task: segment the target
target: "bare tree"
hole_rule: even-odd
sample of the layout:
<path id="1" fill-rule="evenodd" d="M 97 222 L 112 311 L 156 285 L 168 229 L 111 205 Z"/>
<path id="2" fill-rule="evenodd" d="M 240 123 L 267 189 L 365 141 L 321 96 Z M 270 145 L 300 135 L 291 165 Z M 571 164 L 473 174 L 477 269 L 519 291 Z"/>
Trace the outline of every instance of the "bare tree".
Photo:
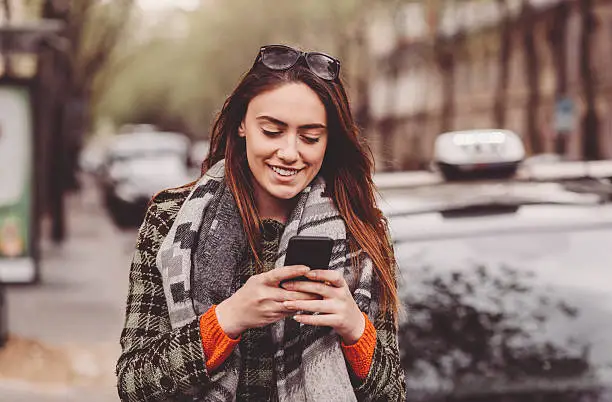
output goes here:
<path id="1" fill-rule="evenodd" d="M 61 20 L 66 24 L 65 37 L 70 45 L 68 57 L 69 80 L 67 92 L 72 99 L 84 107 L 84 114 L 83 129 L 87 130 L 90 123 L 90 116 L 87 105 L 92 95 L 92 90 L 94 82 L 100 72 L 108 63 L 119 40 L 125 31 L 133 4 L 134 0 L 117 0 L 100 5 L 97 0 L 62 1 L 46 0 L 43 6 L 42 15 L 45 18 Z"/>
<path id="2" fill-rule="evenodd" d="M 79 186 L 76 177 L 78 165 L 78 155 L 82 147 L 83 139 L 91 127 L 92 119 L 90 109 L 94 83 L 99 74 L 109 61 L 129 19 L 133 0 L 116 0 L 104 3 L 94 0 L 44 0 L 41 7 L 41 18 L 63 21 L 65 28 L 62 35 L 67 46 L 61 50 L 64 54 L 55 61 L 60 63 L 63 78 L 59 101 L 62 106 L 55 111 L 56 115 L 55 120 L 59 122 L 57 128 L 62 139 L 65 158 L 61 172 L 65 178 L 62 186 L 73 190 Z"/>
<path id="3" fill-rule="evenodd" d="M 526 113 L 526 136 L 530 149 L 533 154 L 543 153 L 543 143 L 538 124 L 538 116 L 541 98 L 540 93 L 540 71 L 538 51 L 537 52 L 534 30 L 536 16 L 533 7 L 528 0 L 523 0 L 522 9 L 519 17 L 523 27 L 522 39 L 525 53 L 524 64 L 527 82 L 528 95 L 525 107 Z"/>
<path id="4" fill-rule="evenodd" d="M 597 29 L 596 18 L 593 11 L 594 5 L 594 0 L 580 0 L 579 5 L 581 20 L 580 57 L 580 72 L 585 106 L 586 110 L 582 121 L 583 143 L 583 157 L 587 160 L 596 159 L 600 157 L 599 140 L 599 123 L 596 108 L 597 84 L 593 69 L 593 53 L 592 49 L 595 33 Z"/>
<path id="5" fill-rule="evenodd" d="M 552 50 L 552 54 L 554 62 L 556 81 L 556 98 L 558 99 L 567 96 L 568 88 L 567 61 L 567 27 L 570 8 L 570 4 L 566 2 L 561 2 L 555 6 L 553 20 L 548 33 L 548 39 L 549 45 Z M 565 156 L 566 150 L 566 143 L 567 135 L 564 133 L 556 133 L 555 153 Z"/>
<path id="6" fill-rule="evenodd" d="M 511 44 L 511 39 L 512 23 L 507 0 L 496 0 L 501 18 L 499 29 L 499 41 L 498 66 L 499 75 L 498 75 L 495 99 L 494 107 L 493 111 L 494 115 L 494 122 L 498 127 L 503 128 L 506 122 L 507 94 L 509 79 Z"/>
<path id="7" fill-rule="evenodd" d="M 9 21 L 11 20 L 11 8 L 10 1 L 8 0 L 2 0 L 2 7 L 5 17 L 6 20 Z"/>

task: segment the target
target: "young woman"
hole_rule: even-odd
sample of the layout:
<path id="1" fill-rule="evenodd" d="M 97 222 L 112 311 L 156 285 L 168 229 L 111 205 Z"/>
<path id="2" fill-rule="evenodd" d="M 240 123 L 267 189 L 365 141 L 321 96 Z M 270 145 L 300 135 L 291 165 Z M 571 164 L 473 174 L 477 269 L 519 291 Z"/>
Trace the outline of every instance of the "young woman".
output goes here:
<path id="1" fill-rule="evenodd" d="M 322 53 L 300 51 L 281 45 L 262 46 L 253 66 L 226 101 L 212 129 L 210 154 L 203 164 L 203 175 L 196 183 L 160 193 L 152 200 L 140 231 L 131 271 L 125 325 L 121 336 L 122 352 L 117 365 L 119 395 L 122 401 L 199 400 L 212 401 L 302 401 L 405 400 L 404 374 L 400 366 L 397 338 L 397 298 L 395 262 L 384 219 L 376 204 L 371 173 L 373 164 L 360 140 L 339 75 L 340 61 Z M 333 255 L 328 270 L 313 270 L 304 266 L 283 266 L 288 240 L 296 234 L 334 238 Z M 304 274 L 309 281 L 291 280 Z"/>

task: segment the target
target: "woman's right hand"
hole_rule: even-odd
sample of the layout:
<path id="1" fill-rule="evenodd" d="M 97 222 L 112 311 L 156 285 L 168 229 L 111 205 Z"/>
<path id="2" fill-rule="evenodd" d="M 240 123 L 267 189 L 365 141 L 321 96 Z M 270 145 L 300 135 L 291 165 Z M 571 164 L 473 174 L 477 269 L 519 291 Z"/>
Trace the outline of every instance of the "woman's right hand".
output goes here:
<path id="1" fill-rule="evenodd" d="M 238 338 L 242 332 L 250 328 L 262 327 L 280 320 L 289 315 L 295 314 L 295 311 L 290 311 L 284 307 L 283 302 L 293 300 L 314 300 L 321 297 L 307 293 L 285 290 L 279 286 L 281 281 L 292 279 L 303 275 L 309 271 L 308 267 L 301 265 L 277 268 L 267 272 L 251 276 L 241 288 L 230 297 L 219 304 L 215 310 L 219 324 L 225 333 L 231 338 Z"/>

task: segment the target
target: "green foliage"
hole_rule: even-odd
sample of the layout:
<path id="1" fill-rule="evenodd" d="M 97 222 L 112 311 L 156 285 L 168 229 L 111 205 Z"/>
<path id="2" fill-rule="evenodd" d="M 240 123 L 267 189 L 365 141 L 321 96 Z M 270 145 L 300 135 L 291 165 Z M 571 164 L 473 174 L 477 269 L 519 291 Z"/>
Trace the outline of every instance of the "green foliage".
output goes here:
<path id="1" fill-rule="evenodd" d="M 354 31 L 365 11 L 365 0 L 346 0 L 330 2 L 321 0 L 308 0 L 297 2 L 256 0 L 227 0 L 219 4 L 205 6 L 192 13 L 177 11 L 169 15 L 168 19 L 154 28 L 158 33 L 147 42 L 132 46 L 105 71 L 96 91 L 95 115 L 99 119 L 110 119 L 116 124 L 147 121 L 170 129 L 179 129 L 195 137 L 207 137 L 211 120 L 227 96 L 252 63 L 260 46 L 267 43 L 283 43 L 337 54 L 350 46 Z M 176 24 L 186 26 L 186 34 L 178 38 L 169 31 Z"/>

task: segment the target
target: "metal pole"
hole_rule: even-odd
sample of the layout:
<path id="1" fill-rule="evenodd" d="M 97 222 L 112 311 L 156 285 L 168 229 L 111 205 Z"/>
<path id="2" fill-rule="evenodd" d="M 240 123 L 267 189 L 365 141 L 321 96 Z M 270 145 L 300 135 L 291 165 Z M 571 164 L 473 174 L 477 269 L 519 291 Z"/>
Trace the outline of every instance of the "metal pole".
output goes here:
<path id="1" fill-rule="evenodd" d="M 49 125 L 51 138 L 50 145 L 50 168 L 48 174 L 48 178 L 50 185 L 50 210 L 52 219 L 51 226 L 51 239 L 56 243 L 60 243 L 64 241 L 66 236 L 66 229 L 64 196 L 66 188 L 65 181 L 65 137 L 63 119 L 64 121 L 64 104 L 61 93 L 62 88 L 64 88 L 64 78 L 62 68 L 61 55 L 51 49 L 45 52 L 48 72 L 47 76 L 52 79 L 42 84 L 46 86 L 46 91 L 51 100 L 50 107 L 45 116 Z"/>
<path id="2" fill-rule="evenodd" d="M 6 289 L 5 285 L 0 282 L 0 348 L 2 348 L 6 343 L 8 339 L 8 311 L 6 293 Z"/>

